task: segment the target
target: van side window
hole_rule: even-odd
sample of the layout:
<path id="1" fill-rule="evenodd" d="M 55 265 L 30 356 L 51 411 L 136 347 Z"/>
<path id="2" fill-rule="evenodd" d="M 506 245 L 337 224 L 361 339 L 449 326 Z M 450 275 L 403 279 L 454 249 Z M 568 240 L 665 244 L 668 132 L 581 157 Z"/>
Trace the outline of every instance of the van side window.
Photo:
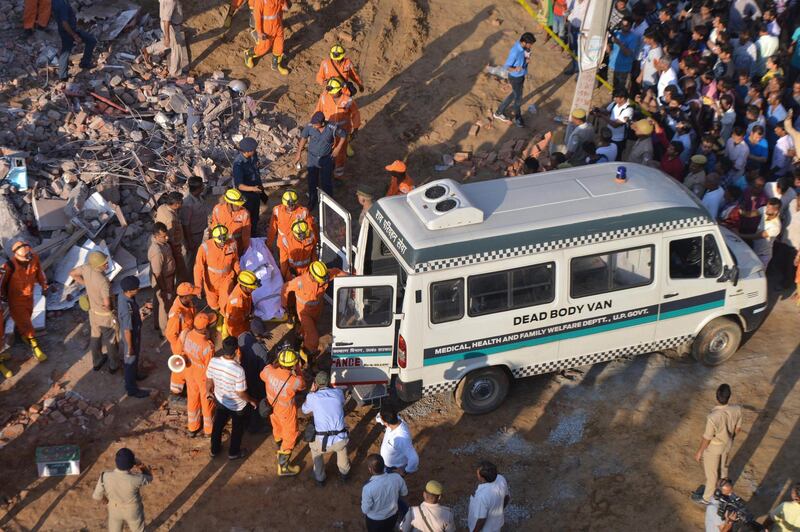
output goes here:
<path id="1" fill-rule="evenodd" d="M 570 293 L 573 298 L 582 297 L 648 285 L 653 281 L 653 260 L 654 246 L 650 245 L 608 253 L 572 258 L 571 263 L 571 284 Z"/>
<path id="2" fill-rule="evenodd" d="M 462 318 L 464 314 L 464 280 L 462 278 L 431 283 L 430 288 L 430 321 L 435 324 L 448 322 L 458 320 Z"/>
<path id="3" fill-rule="evenodd" d="M 394 294 L 391 286 L 368 286 L 364 287 L 355 287 L 339 288 L 337 295 L 338 306 L 336 314 L 337 328 L 352 328 L 385 327 L 392 324 L 394 315 Z"/>
<path id="4" fill-rule="evenodd" d="M 708 234 L 703 237 L 698 236 L 670 241 L 669 251 L 670 255 L 670 279 L 696 279 L 702 276 L 706 278 L 718 278 L 722 272 L 722 260 L 714 235 Z"/>
<path id="5" fill-rule="evenodd" d="M 554 262 L 533 266 L 474 276 L 469 277 L 468 284 L 469 316 L 477 316 L 547 303 L 552 301 L 554 297 Z"/>

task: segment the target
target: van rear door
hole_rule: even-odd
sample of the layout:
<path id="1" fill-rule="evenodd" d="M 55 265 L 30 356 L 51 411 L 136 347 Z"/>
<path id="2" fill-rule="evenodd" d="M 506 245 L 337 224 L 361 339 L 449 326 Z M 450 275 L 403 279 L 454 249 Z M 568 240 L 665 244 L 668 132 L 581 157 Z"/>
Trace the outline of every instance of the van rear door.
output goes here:
<path id="1" fill-rule="evenodd" d="M 331 352 L 333 361 L 332 382 L 335 386 L 352 386 L 359 399 L 372 399 L 386 395 L 395 358 L 396 320 L 403 317 L 395 313 L 395 302 L 397 286 L 397 277 L 393 275 L 378 276 L 341 276 L 334 279 L 334 303 L 333 338 Z"/>
<path id="2" fill-rule="evenodd" d="M 330 196 L 320 190 L 320 209 L 319 213 L 320 239 L 320 259 L 330 267 L 336 267 L 349 272 L 352 266 L 352 225 L 350 213 L 340 205 Z"/>

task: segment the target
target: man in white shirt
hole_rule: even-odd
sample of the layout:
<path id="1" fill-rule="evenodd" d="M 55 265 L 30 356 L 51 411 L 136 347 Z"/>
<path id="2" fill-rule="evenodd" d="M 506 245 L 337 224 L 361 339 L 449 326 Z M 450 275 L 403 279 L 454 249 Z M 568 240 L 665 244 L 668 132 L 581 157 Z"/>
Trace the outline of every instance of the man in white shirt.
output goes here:
<path id="1" fill-rule="evenodd" d="M 655 64 L 659 74 L 657 85 L 657 95 L 660 100 L 663 101 L 665 89 L 671 85 L 678 87 L 678 79 L 675 71 L 671 67 L 672 59 L 669 55 L 664 55 L 656 61 Z"/>
<path id="2" fill-rule="evenodd" d="M 780 218 L 781 202 L 779 198 L 771 198 L 764 207 L 759 208 L 760 219 L 758 227 L 756 232 L 752 234 L 744 234 L 740 235 L 742 239 L 753 241 L 753 250 L 760 259 L 765 267 L 768 265 L 772 257 L 773 245 L 774 240 L 780 235 L 781 229 L 781 222 Z"/>
<path id="3" fill-rule="evenodd" d="M 410 507 L 399 529 L 403 532 L 452 532 L 456 531 L 452 510 L 448 507 L 439 504 L 443 491 L 442 484 L 432 479 L 426 485 L 423 495 L 424 501 L 418 506 Z"/>
<path id="4" fill-rule="evenodd" d="M 336 452 L 337 464 L 341 478 L 344 482 L 349 477 L 350 465 L 347 450 L 349 438 L 344 419 L 344 411 L 345 397 L 341 389 L 329 387 L 330 381 L 329 373 L 324 372 L 318 372 L 311 390 L 301 408 L 304 415 L 313 414 L 313 422 L 316 434 L 315 439 L 309 443 L 313 464 L 313 472 L 315 480 L 319 485 L 324 484 L 326 478 L 325 469 L 325 455 Z"/>
<path id="5" fill-rule="evenodd" d="M 725 148 L 725 155 L 731 162 L 733 166 L 729 179 L 734 180 L 744 175 L 746 165 L 750 151 L 748 146 L 744 139 L 745 131 L 745 127 L 736 125 L 733 129 L 731 136 L 727 141 Z"/>
<path id="6" fill-rule="evenodd" d="M 656 67 L 656 63 L 663 55 L 663 51 L 658 40 L 658 32 L 655 30 L 648 30 L 645 34 L 643 40 L 648 49 L 646 54 L 641 61 L 641 68 L 638 82 L 644 90 L 657 85 L 659 77 L 659 73 Z"/>
<path id="7" fill-rule="evenodd" d="M 362 489 L 361 509 L 365 517 L 367 532 L 392 532 L 397 522 L 400 498 L 408 494 L 407 486 L 403 478 L 398 474 L 385 472 L 386 467 L 383 458 L 377 454 L 373 454 L 367 457 L 366 461 L 371 477 Z"/>
<path id="8" fill-rule="evenodd" d="M 598 108 L 594 108 L 591 113 L 607 123 L 607 127 L 611 134 L 611 140 L 617 147 L 618 154 L 623 154 L 627 137 L 626 130 L 633 117 L 634 111 L 628 99 L 628 93 L 626 88 L 614 88 L 613 95 L 613 101 L 603 110 Z"/>
<path id="9" fill-rule="evenodd" d="M 779 48 L 779 39 L 772 35 L 770 35 L 766 25 L 763 22 L 758 24 L 759 37 L 756 42 L 756 46 L 758 54 L 758 58 L 754 67 L 754 72 L 756 76 L 763 76 L 766 71 L 766 63 L 767 59 L 775 54 Z"/>
<path id="10" fill-rule="evenodd" d="M 380 453 L 386 465 L 387 471 L 396 472 L 403 476 L 417 471 L 419 466 L 419 457 L 413 446 L 412 439 L 408 426 L 399 416 L 396 410 L 389 408 L 383 408 L 375 420 L 386 427 L 381 446 Z"/>
<path id="11" fill-rule="evenodd" d="M 774 132 L 777 138 L 773 154 L 772 162 L 770 168 L 775 176 L 780 177 L 788 175 L 791 169 L 792 163 L 796 150 L 792 137 L 788 135 L 782 122 L 774 124 Z"/>
<path id="12" fill-rule="evenodd" d="M 702 203 L 709 212 L 712 219 L 716 220 L 719 214 L 720 208 L 724 199 L 724 189 L 719 185 L 720 181 L 719 175 L 715 173 L 709 173 L 705 179 L 705 189 L 706 191 L 702 198 Z"/>
<path id="13" fill-rule="evenodd" d="M 800 250 L 800 195 L 797 195 L 794 199 L 788 203 L 782 213 L 782 217 L 783 231 L 778 248 L 782 259 L 780 269 L 783 278 L 782 289 L 790 289 L 794 284 L 796 270 L 795 261 Z M 795 187 L 800 187 L 800 173 L 795 172 L 794 183 Z"/>
<path id="14" fill-rule="evenodd" d="M 469 532 L 498 532 L 502 529 L 504 522 L 504 511 L 510 499 L 509 489 L 505 478 L 497 472 L 496 466 L 492 462 L 482 461 L 476 472 L 479 484 L 474 494 L 470 497 L 468 521 Z"/>

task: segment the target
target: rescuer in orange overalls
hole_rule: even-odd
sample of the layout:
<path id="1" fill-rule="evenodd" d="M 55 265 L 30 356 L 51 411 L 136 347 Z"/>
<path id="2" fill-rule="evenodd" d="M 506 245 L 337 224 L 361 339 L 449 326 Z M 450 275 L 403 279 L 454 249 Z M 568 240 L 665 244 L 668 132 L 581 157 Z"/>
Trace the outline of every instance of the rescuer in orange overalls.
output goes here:
<path id="1" fill-rule="evenodd" d="M 247 68 L 252 68 L 256 65 L 254 60 L 266 54 L 272 49 L 273 56 L 272 63 L 272 69 L 277 71 L 282 75 L 288 75 L 289 71 L 282 64 L 284 45 L 283 12 L 291 8 L 291 0 L 253 0 L 252 11 L 256 34 L 258 38 L 256 46 L 245 51 L 244 61 Z"/>
<path id="2" fill-rule="evenodd" d="M 249 213 L 244 207 L 245 201 L 244 197 L 238 189 L 233 188 L 227 190 L 213 209 L 210 226 L 212 227 L 219 225 L 225 226 L 228 230 L 229 235 L 233 237 L 236 241 L 238 253 L 243 254 L 249 246 L 251 234 L 251 222 Z"/>
<path id="3" fill-rule="evenodd" d="M 50 19 L 52 6 L 50 0 L 25 0 L 23 12 L 23 27 L 28 36 L 33 35 L 33 29 L 46 30 Z"/>
<path id="4" fill-rule="evenodd" d="M 180 338 L 181 333 L 191 330 L 196 312 L 194 301 L 195 289 L 193 285 L 185 282 L 177 286 L 177 296 L 169 311 L 167 324 L 164 334 L 170 345 L 171 354 L 176 355 L 182 354 L 183 348 Z M 185 371 L 170 373 L 170 391 L 174 394 L 180 394 L 184 388 L 185 380 Z"/>
<path id="5" fill-rule="evenodd" d="M 328 269 L 322 261 L 316 261 L 311 263 L 307 272 L 285 283 L 281 292 L 282 305 L 285 309 L 289 309 L 290 296 L 294 297 L 295 312 L 300 324 L 300 330 L 303 340 L 303 348 L 310 357 L 318 354 L 319 344 L 319 334 L 316 323 L 320 316 L 323 304 L 323 297 L 332 278 L 346 273 L 337 268 Z"/>
<path id="6" fill-rule="evenodd" d="M 211 231 L 212 238 L 205 241 L 198 249 L 194 269 L 194 280 L 195 294 L 199 295 L 204 291 L 206 301 L 209 307 L 219 313 L 221 303 L 220 299 L 228 294 L 232 289 L 240 269 L 236 243 L 229 236 L 228 229 L 223 225 L 216 225 Z M 217 324 L 221 327 L 221 323 Z"/>
<path id="7" fill-rule="evenodd" d="M 407 167 L 404 162 L 397 160 L 384 168 L 390 173 L 391 180 L 385 196 L 405 195 L 406 194 L 415 188 L 414 182 L 407 173 Z"/>
<path id="8" fill-rule="evenodd" d="M 299 473 L 301 467 L 294 465 L 290 465 L 290 457 L 299 435 L 295 397 L 297 393 L 305 389 L 305 384 L 300 375 L 300 358 L 295 350 L 288 348 L 283 348 L 271 365 L 267 365 L 260 374 L 261 380 L 265 383 L 267 403 L 274 406 L 270 418 L 274 440 L 279 448 L 277 452 L 278 476 L 292 476 Z"/>
<path id="9" fill-rule="evenodd" d="M 4 333 L 5 327 L 4 310 L 5 302 L 0 305 L 0 351 L 5 347 L 5 337 Z M 5 378 L 9 378 L 13 376 L 13 373 L 3 362 L 7 361 L 11 357 L 6 353 L 0 353 L 0 372 Z"/>
<path id="10" fill-rule="evenodd" d="M 232 23 L 233 16 L 244 3 L 244 0 L 231 0 L 223 23 L 223 28 L 227 30 L 231 27 Z M 249 25 L 251 29 L 255 27 L 254 26 L 252 15 L 254 0 L 248 0 L 248 5 L 250 12 L 250 18 Z"/>
<path id="11" fill-rule="evenodd" d="M 31 320 L 34 306 L 34 286 L 37 282 L 41 287 L 43 296 L 47 291 L 48 285 L 38 256 L 27 242 L 19 241 L 11 247 L 11 258 L 2 265 L 2 285 L 0 289 L 3 299 L 8 301 L 10 315 L 14 322 L 16 329 L 24 341 L 31 347 L 34 356 L 40 363 L 48 359 L 39 346 Z"/>
<path id="12" fill-rule="evenodd" d="M 310 227 L 314 230 L 314 224 L 313 219 L 307 207 L 300 205 L 297 192 L 290 188 L 281 195 L 281 203 L 273 207 L 270 223 L 268 230 L 266 243 L 270 249 L 275 249 L 281 237 L 289 235 L 291 231 L 292 224 L 300 219 L 309 222 Z"/>
<path id="13" fill-rule="evenodd" d="M 224 325 L 227 329 L 227 335 L 237 338 L 241 334 L 250 330 L 250 323 L 252 311 L 252 292 L 262 284 L 254 273 L 248 270 L 243 270 L 238 276 L 238 282 L 229 295 L 220 297 L 220 311 L 225 321 Z"/>
<path id="14" fill-rule="evenodd" d="M 353 83 L 358 86 L 358 90 L 364 92 L 364 86 L 351 60 L 345 56 L 345 50 L 340 44 L 336 44 L 330 48 L 329 58 L 323 60 L 316 76 L 316 82 L 320 85 L 326 85 L 328 80 L 336 77 L 340 78 L 347 83 Z M 349 85 L 346 90 L 350 89 Z"/>
<path id="15" fill-rule="evenodd" d="M 196 435 L 202 426 L 203 431 L 206 436 L 211 436 L 213 423 L 214 403 L 208 397 L 206 390 L 206 371 L 209 363 L 214 354 L 214 342 L 211 338 L 210 326 L 215 324 L 217 317 L 214 313 L 200 313 L 193 319 L 193 330 L 183 330 L 180 336 L 183 348 L 183 355 L 186 361 L 186 366 L 182 373 L 185 374 L 187 393 L 187 428 L 192 435 Z"/>
<path id="16" fill-rule="evenodd" d="M 300 220 L 293 224 L 290 236 L 279 237 L 279 263 L 282 276 L 285 281 L 289 280 L 308 271 L 309 266 L 312 262 L 317 260 L 317 238 L 306 221 Z"/>
<path id="17" fill-rule="evenodd" d="M 357 105 L 350 95 L 346 93 L 344 81 L 337 76 L 328 80 L 324 90 L 321 94 L 313 113 L 318 111 L 323 113 L 327 122 L 335 124 L 348 133 L 348 137 L 344 141 L 345 145 L 339 152 L 335 160 L 334 177 L 340 179 L 344 177 L 344 168 L 347 156 L 353 152 L 348 148 L 350 140 L 354 138 L 361 125 L 360 113 Z"/>

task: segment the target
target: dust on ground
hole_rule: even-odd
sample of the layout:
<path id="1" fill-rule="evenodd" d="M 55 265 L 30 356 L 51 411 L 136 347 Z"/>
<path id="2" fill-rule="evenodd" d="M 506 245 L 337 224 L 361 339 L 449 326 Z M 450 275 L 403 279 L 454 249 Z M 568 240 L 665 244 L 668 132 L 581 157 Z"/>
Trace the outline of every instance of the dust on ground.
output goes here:
<path id="1" fill-rule="evenodd" d="M 407 479 L 414 504 L 427 480 L 435 477 L 446 485 L 445 503 L 456 507 L 461 525 L 475 484 L 474 463 L 483 458 L 496 462 L 513 492 L 507 528 L 518 530 L 606 529 L 671 530 L 700 529 L 704 514 L 687 497 L 702 481 L 702 469 L 692 459 L 717 385 L 728 381 L 745 409 L 745 430 L 735 447 L 731 471 L 740 493 L 760 515 L 784 497 L 795 479 L 800 443 L 797 347 L 797 307 L 785 300 L 776 305 L 765 325 L 728 364 L 712 369 L 656 354 L 588 367 L 570 379 L 549 375 L 517 380 L 505 405 L 491 415 L 476 417 L 460 414 L 447 395 L 426 398 L 405 411 L 421 456 L 421 470 Z M 367 477 L 362 460 L 379 448 L 381 431 L 368 407 L 348 412 L 354 470 L 348 485 L 338 485 L 332 463 L 326 488 L 317 488 L 311 478 L 308 447 L 298 445 L 297 462 L 303 466 L 299 478 L 276 478 L 275 447 L 269 436 L 244 436 L 250 455 L 244 461 L 209 460 L 207 439 L 186 437 L 183 418 L 170 415 L 166 405 L 168 351 L 146 322 L 143 352 L 158 368 L 144 385 L 163 391 L 143 402 L 125 398 L 120 376 L 91 371 L 85 315 L 76 309 L 51 322 L 43 343 L 51 360 L 37 366 L 19 345 L 12 349 L 15 377 L 0 384 L 3 419 L 40 402 L 46 395 L 69 390 L 104 410 L 100 420 L 35 423 L 0 450 L 2 511 L 0 525 L 4 530 L 98 530 L 104 527 L 105 509 L 90 498 L 100 471 L 113 467 L 113 454 L 122 446 L 131 447 L 154 471 L 156 481 L 143 490 L 149 530 L 361 530 L 360 489 Z M 432 172 L 444 152 L 497 150 L 505 142 L 553 129 L 552 117 L 568 111 L 575 80 L 560 74 L 568 59 L 539 39 L 524 102 L 538 105 L 525 130 L 502 125 L 482 128 L 477 138 L 468 134 L 474 122 L 487 118 L 507 90 L 502 83 L 479 74 L 485 64 L 500 62 L 521 32 L 534 27 L 527 15 L 513 2 L 418 0 L 343 0 L 299 2 L 286 19 L 289 78 L 280 77 L 265 61 L 246 72 L 240 56 L 249 43 L 244 12 L 236 17 L 230 42 L 219 29 L 226 5 L 203 0 L 185 6 L 192 37 L 193 67 L 199 74 L 221 69 L 251 82 L 251 92 L 264 104 L 298 117 L 309 115 L 321 89 L 312 81 L 319 63 L 335 40 L 343 43 L 365 79 L 367 90 L 357 98 L 365 122 L 349 164 L 351 179 L 338 187 L 336 197 L 352 209 L 355 178 L 383 183 L 383 165 L 396 158 L 408 160 L 411 174 L 420 182 L 439 177 L 461 177 L 457 168 L 441 173 Z M 72 443 L 81 446 L 81 476 L 37 479 L 34 463 L 35 446 Z M 497 176 L 487 169 L 471 180 Z M 276 340 L 287 331 L 278 328 Z"/>

